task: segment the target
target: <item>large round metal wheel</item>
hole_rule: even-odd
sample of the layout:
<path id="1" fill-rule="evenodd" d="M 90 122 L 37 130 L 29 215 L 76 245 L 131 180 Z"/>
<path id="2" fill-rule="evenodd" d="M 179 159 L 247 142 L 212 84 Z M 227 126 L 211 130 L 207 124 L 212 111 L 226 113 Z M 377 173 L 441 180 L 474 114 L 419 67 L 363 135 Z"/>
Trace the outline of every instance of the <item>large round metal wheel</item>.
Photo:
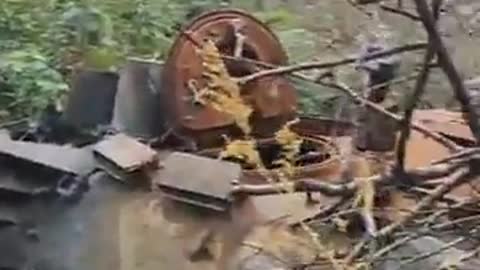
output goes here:
<path id="1" fill-rule="evenodd" d="M 170 118 L 177 127 L 193 131 L 202 131 L 213 128 L 225 127 L 233 124 L 233 119 L 227 115 L 207 106 L 203 107 L 193 104 L 191 98 L 191 90 L 186 86 L 189 80 L 194 79 L 201 85 L 205 85 L 202 76 L 203 68 L 201 60 L 196 53 L 198 46 L 191 39 L 201 42 L 206 39 L 213 40 L 222 54 L 232 56 L 236 45 L 235 24 L 242 26 L 242 34 L 246 37 L 240 57 L 267 63 L 274 65 L 287 65 L 287 56 L 276 36 L 267 26 L 253 17 L 241 11 L 228 9 L 208 12 L 196 18 L 181 31 L 189 34 L 190 38 L 184 34 L 179 36 L 172 47 L 163 71 L 163 85 L 165 89 L 164 103 L 169 109 Z M 285 78 L 274 76 L 254 81 L 243 86 L 241 90 L 243 98 L 254 107 L 255 118 L 264 119 L 275 117 L 282 117 L 293 114 L 296 110 L 296 95 L 294 89 Z M 256 65 L 233 59 L 223 60 L 231 76 L 240 77 L 256 71 Z"/>

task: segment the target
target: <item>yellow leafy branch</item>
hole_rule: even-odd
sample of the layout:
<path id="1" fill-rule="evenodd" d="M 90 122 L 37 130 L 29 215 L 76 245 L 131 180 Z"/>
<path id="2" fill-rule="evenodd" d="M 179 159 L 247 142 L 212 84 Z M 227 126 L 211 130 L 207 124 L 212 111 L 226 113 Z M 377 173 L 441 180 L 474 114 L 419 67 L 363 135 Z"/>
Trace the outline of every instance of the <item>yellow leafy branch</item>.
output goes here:
<path id="1" fill-rule="evenodd" d="M 215 45 L 212 41 L 207 41 L 202 48 L 197 50 L 197 54 L 201 57 L 204 69 L 203 76 L 206 80 L 207 84 L 206 88 L 200 89 L 193 87 L 189 87 L 192 89 L 194 102 L 196 102 L 204 105 L 208 104 L 214 109 L 227 114 L 232 117 L 239 128 L 247 135 L 251 133 L 251 128 L 249 122 L 250 116 L 254 110 L 248 105 L 247 105 L 241 96 L 240 88 L 236 81 L 230 76 L 221 57 L 220 53 Z"/>

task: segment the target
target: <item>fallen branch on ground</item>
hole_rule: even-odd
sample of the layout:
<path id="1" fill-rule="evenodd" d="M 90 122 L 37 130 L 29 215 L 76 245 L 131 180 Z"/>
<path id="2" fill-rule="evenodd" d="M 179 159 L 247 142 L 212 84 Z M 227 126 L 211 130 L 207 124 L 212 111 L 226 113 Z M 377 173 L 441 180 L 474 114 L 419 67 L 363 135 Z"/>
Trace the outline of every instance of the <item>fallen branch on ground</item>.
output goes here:
<path id="1" fill-rule="evenodd" d="M 365 247 L 372 241 L 376 241 L 377 239 L 384 238 L 392 233 L 398 229 L 403 227 L 420 213 L 420 211 L 432 205 L 436 201 L 444 195 L 450 192 L 454 188 L 473 179 L 476 175 L 467 168 L 463 167 L 462 169 L 456 172 L 456 176 L 445 180 L 443 184 L 437 187 L 431 194 L 420 201 L 411 212 L 406 215 L 401 219 L 385 227 L 378 231 L 377 236 L 364 240 L 357 244 L 351 252 L 346 259 L 346 264 L 350 264 L 359 256 L 363 249 Z"/>
<path id="2" fill-rule="evenodd" d="M 233 194 L 262 195 L 273 194 L 277 194 L 281 191 L 293 190 L 296 192 L 319 192 L 327 196 L 348 196 L 354 194 L 358 187 L 358 183 L 362 181 L 372 181 L 378 185 L 383 185 L 390 184 L 394 185 L 399 182 L 408 183 L 412 183 L 412 185 L 421 185 L 424 181 L 446 177 L 454 173 L 460 169 L 469 166 L 469 162 L 474 158 L 478 158 L 473 151 L 473 156 L 466 156 L 462 159 L 409 170 L 399 175 L 397 170 L 393 169 L 382 175 L 377 175 L 370 177 L 353 181 L 347 183 L 337 184 L 329 182 L 322 182 L 312 179 L 302 179 L 295 181 L 284 183 L 263 184 L 259 185 L 239 184 L 235 185 L 232 191 Z M 342 183 L 342 179 L 331 182 Z M 433 193 L 431 197 L 436 196 Z M 398 178 L 402 178 L 401 182 Z"/>

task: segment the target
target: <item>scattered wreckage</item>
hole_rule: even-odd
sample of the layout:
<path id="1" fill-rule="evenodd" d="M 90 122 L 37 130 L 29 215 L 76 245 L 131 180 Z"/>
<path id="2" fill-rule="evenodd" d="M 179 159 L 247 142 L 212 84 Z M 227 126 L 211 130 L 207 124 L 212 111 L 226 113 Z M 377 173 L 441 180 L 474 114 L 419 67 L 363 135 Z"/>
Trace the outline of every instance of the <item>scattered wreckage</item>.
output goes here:
<path id="1" fill-rule="evenodd" d="M 195 80 L 200 88 L 208 83 L 201 78 L 205 67 L 196 54 L 196 42 L 212 38 L 224 57 L 225 66 L 231 76 L 236 77 L 253 73 L 256 69 L 255 61 L 279 65 L 287 65 L 287 56 L 274 34 L 264 25 L 250 15 L 234 10 L 222 10 L 204 14 L 189 24 L 177 39 L 166 62 L 162 64 L 136 60 L 130 60 L 119 74 L 82 71 L 75 75 L 67 109 L 59 121 L 70 125 L 64 135 L 70 138 L 79 137 L 78 130 L 110 126 L 86 142 L 57 144 L 13 139 L 6 133 L 0 136 L 0 269 L 155 269 L 159 267 L 177 269 L 207 269 L 204 258 L 215 257 L 213 264 L 219 269 L 285 269 L 295 261 L 300 265 L 317 257 L 303 246 L 313 244 L 286 232 L 325 215 L 330 207 L 342 203 L 342 199 L 319 194 L 297 193 L 250 196 L 234 190 L 239 184 L 258 185 L 266 184 L 278 167 L 274 160 L 280 156 L 281 146 L 275 140 L 275 133 L 294 118 L 299 118 L 290 128 L 301 138 L 293 181 L 305 179 L 331 184 L 340 178 L 355 127 L 352 123 L 328 119 L 297 116 L 296 90 L 284 76 L 270 76 L 243 85 L 240 90 L 241 97 L 250 103 L 254 112 L 251 120 L 252 136 L 257 139 L 255 147 L 265 170 L 238 162 L 218 159 L 226 140 L 234 140 L 242 135 L 233 116 L 198 103 L 188 86 Z M 461 114 L 439 110 L 416 111 L 415 119 L 427 127 L 463 145 L 470 145 L 474 140 Z M 408 146 L 407 168 L 421 167 L 448 155 L 448 148 L 414 131 Z M 352 241 L 337 229 L 318 223 L 318 234 L 323 243 L 351 248 Z M 406 255 L 443 245 L 436 239 L 417 239 L 410 250 L 399 252 Z M 400 196 L 398 204 L 408 206 L 411 201 Z M 444 253 L 460 255 L 460 250 L 449 249 Z M 235 60 L 240 56 L 253 60 L 244 62 Z M 284 261 L 271 258 L 280 254 Z M 267 253 L 268 242 L 273 254 Z M 395 269 L 388 265 L 381 269 Z M 252 239 L 250 244 L 240 244 Z M 463 190 L 457 196 L 466 195 Z"/>

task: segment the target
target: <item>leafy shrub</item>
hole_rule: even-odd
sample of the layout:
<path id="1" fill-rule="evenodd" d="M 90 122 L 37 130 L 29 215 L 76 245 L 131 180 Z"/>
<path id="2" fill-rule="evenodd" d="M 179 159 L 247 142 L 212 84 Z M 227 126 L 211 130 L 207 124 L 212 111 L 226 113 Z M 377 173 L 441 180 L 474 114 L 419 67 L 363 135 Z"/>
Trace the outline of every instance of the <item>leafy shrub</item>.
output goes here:
<path id="1" fill-rule="evenodd" d="M 13 51 L 3 56 L 0 66 L 0 74 L 4 79 L 4 86 L 0 90 L 0 107 L 6 109 L 11 117 L 18 117 L 35 115 L 42 110 L 49 104 L 56 103 L 62 96 L 68 88 L 60 73 L 48 65 L 46 58 L 34 50 L 20 50 Z"/>

